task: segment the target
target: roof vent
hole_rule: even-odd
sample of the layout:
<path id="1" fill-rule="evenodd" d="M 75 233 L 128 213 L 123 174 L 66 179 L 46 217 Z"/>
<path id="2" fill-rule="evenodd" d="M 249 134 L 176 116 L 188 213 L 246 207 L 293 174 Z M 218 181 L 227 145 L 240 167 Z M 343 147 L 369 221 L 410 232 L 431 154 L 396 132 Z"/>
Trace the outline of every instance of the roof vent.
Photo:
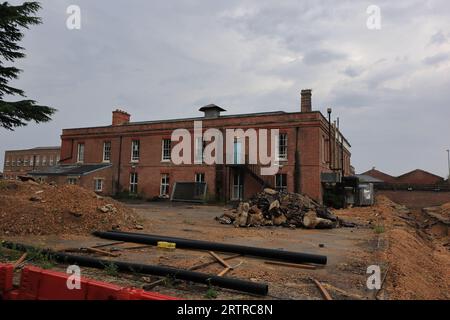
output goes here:
<path id="1" fill-rule="evenodd" d="M 220 113 L 226 110 L 214 104 L 210 104 L 200 108 L 199 111 L 204 112 L 204 118 L 209 119 L 217 118 L 220 117 Z"/>

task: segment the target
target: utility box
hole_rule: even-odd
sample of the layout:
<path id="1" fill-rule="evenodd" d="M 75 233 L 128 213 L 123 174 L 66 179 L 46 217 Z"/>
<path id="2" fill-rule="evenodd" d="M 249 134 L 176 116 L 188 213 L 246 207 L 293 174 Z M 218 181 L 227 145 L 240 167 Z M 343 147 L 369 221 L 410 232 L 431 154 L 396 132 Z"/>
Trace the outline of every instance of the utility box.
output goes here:
<path id="1" fill-rule="evenodd" d="M 374 187 L 372 183 L 368 183 L 366 184 L 359 184 L 358 189 L 358 205 L 361 206 L 370 206 L 374 205 L 375 200 L 375 196 Z"/>

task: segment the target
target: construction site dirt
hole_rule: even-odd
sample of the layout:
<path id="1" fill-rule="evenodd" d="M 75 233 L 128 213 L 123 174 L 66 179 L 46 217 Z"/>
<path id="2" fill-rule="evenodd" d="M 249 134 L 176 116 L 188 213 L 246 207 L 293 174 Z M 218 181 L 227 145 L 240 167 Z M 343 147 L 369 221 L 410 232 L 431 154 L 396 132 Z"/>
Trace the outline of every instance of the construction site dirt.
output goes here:
<path id="1" fill-rule="evenodd" d="M 194 299 L 324 299 L 315 280 L 327 290 L 333 299 L 450 299 L 450 258 L 448 233 L 433 233 L 429 227 L 429 221 L 420 210 L 410 211 L 404 206 L 395 204 L 384 196 L 379 196 L 374 207 L 354 208 L 332 211 L 340 218 L 356 223 L 358 227 L 321 230 L 294 229 L 277 227 L 241 228 L 217 223 L 214 218 L 224 212 L 224 207 L 163 202 L 135 202 L 124 205 L 136 213 L 139 228 L 136 232 L 251 246 L 327 255 L 328 261 L 327 266 L 301 267 L 286 265 L 282 266 L 260 258 L 234 255 L 227 253 L 215 252 L 232 267 L 224 276 L 269 284 L 269 294 L 263 297 L 190 282 L 135 273 L 120 273 L 112 268 L 99 269 L 82 268 L 82 275 L 88 277 L 121 285 L 141 288 L 146 286 L 153 291 L 181 298 Z M 188 269 L 203 263 L 208 264 L 196 271 L 218 275 L 225 269 L 208 251 L 161 248 L 129 243 L 117 243 L 111 246 L 101 247 L 102 251 L 113 253 L 102 257 L 107 259 Z M 2 235 L 2 239 L 55 250 L 65 250 L 69 248 L 89 248 L 114 242 L 85 234 L 53 235 Z M 368 266 L 380 266 L 383 280 L 381 290 L 371 290 L 367 288 Z M 2 261 L 18 258 L 17 252 L 2 248 L 0 257 Z M 66 265 L 46 262 L 47 266 L 57 270 L 65 271 Z M 81 253 L 85 255 L 92 255 L 95 253 Z M 441 223 L 434 221 L 434 226 Z M 38 264 L 43 262 L 29 261 Z"/>

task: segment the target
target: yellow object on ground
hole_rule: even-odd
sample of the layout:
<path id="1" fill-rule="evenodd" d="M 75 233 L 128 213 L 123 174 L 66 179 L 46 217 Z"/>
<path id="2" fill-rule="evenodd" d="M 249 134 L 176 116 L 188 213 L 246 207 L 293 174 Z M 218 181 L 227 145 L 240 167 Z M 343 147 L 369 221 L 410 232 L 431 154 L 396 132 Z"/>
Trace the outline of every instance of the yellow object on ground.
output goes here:
<path id="1" fill-rule="evenodd" d="M 158 249 L 159 248 L 168 249 L 175 249 L 176 247 L 176 243 L 166 242 L 161 241 L 157 242 L 157 244 Z"/>

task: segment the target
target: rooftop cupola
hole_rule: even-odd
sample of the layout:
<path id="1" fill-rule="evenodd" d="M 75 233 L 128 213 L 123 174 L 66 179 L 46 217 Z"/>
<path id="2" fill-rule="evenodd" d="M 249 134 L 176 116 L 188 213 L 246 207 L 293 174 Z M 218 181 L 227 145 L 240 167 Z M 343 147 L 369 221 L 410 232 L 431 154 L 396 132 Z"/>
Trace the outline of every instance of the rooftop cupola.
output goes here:
<path id="1" fill-rule="evenodd" d="M 226 110 L 214 104 L 210 104 L 200 108 L 199 111 L 204 112 L 204 118 L 207 119 L 211 119 L 218 118 L 220 117 L 220 113 L 226 111 Z"/>

